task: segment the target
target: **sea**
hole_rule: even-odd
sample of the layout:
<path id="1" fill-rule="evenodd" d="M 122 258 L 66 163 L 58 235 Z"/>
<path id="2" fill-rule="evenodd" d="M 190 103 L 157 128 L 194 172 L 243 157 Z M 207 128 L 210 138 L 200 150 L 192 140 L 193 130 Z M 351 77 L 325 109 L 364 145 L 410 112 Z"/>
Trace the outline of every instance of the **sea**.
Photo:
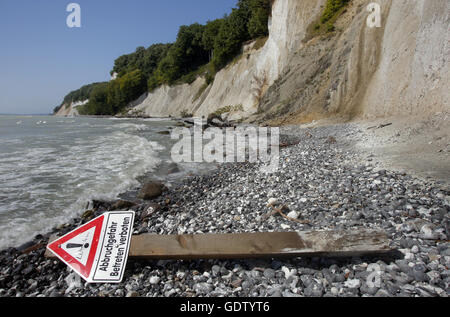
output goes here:
<path id="1" fill-rule="evenodd" d="M 0 250 L 9 247 L 16 247 L 30 240 L 39 233 L 46 233 L 54 227 L 64 223 L 75 217 L 79 217 L 92 199 L 105 200 L 117 199 L 121 193 L 139 188 L 139 179 L 146 175 L 165 181 L 176 181 L 188 174 L 208 171 L 215 167 L 188 163 L 177 165 L 173 173 L 168 174 L 169 167 L 173 165 L 170 154 L 171 148 L 176 141 L 167 134 L 169 127 L 175 126 L 176 122 L 166 119 L 138 119 L 92 118 L 83 117 L 67 118 L 48 116 L 22 116 L 0 115 Z"/>

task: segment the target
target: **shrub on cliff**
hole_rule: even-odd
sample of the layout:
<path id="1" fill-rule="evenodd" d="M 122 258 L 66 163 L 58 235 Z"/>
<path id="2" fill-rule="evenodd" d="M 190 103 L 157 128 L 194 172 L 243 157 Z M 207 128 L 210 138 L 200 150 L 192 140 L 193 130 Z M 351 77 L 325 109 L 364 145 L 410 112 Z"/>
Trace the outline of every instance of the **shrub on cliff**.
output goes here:
<path id="1" fill-rule="evenodd" d="M 349 1 L 350 0 L 327 0 L 327 2 L 323 13 L 321 19 L 321 23 L 325 23 L 332 19 L 337 12 L 346 5 Z"/>

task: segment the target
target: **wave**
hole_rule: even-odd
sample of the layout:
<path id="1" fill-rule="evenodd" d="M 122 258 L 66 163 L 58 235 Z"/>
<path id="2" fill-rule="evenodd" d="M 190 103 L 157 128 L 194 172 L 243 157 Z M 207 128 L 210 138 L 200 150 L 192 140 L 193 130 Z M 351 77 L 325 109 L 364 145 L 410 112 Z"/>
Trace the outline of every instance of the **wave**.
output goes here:
<path id="1" fill-rule="evenodd" d="M 114 200 L 118 195 L 139 184 L 136 178 L 155 169 L 160 162 L 158 152 L 164 149 L 161 145 L 132 133 L 146 129 L 141 124 L 114 124 L 114 130 L 105 134 L 67 140 L 67 138 L 55 137 L 51 143 L 47 139 L 44 144 L 38 144 L 6 153 L 0 153 L 0 249 L 25 242 L 38 233 L 47 232 L 53 227 L 81 214 L 89 201 L 93 199 Z"/>

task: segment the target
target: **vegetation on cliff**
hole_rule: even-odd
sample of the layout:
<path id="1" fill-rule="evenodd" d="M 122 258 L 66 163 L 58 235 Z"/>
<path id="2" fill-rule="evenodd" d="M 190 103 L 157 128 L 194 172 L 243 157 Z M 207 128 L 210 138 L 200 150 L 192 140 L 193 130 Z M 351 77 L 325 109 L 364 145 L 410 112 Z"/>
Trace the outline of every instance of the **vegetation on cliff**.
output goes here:
<path id="1" fill-rule="evenodd" d="M 328 34 L 335 31 L 335 22 L 343 12 L 345 12 L 347 6 L 350 0 L 327 0 L 326 4 L 321 16 L 317 20 L 308 27 L 308 34 L 304 40 L 307 41 L 317 36 L 322 35 Z"/>
<path id="2" fill-rule="evenodd" d="M 268 35 L 268 21 L 271 10 L 271 0 L 238 0 L 236 6 L 231 13 L 220 19 L 209 21 L 204 25 L 197 23 L 180 27 L 176 41 L 168 44 L 154 44 L 147 48 L 139 47 L 133 53 L 121 56 L 115 60 L 111 75 L 117 74 L 117 78 L 108 83 L 99 83 L 88 85 L 89 91 L 84 87 L 77 91 L 70 93 L 81 99 L 89 99 L 89 103 L 79 107 L 80 114 L 99 115 L 114 115 L 121 111 L 131 102 L 144 93 L 165 84 L 170 85 L 182 83 L 192 83 L 200 74 L 206 77 L 208 83 L 212 82 L 216 73 L 225 66 L 240 53 L 243 43 L 247 41 Z M 69 94 L 65 99 L 75 101 L 74 97 Z"/>
<path id="3" fill-rule="evenodd" d="M 88 100 L 93 90 L 100 83 L 93 83 L 84 86 L 77 90 L 75 90 L 71 92 L 65 96 L 63 102 L 58 106 L 54 108 L 54 113 L 57 113 L 64 105 L 68 106 L 72 103 L 78 102 L 79 101 L 83 101 Z"/>

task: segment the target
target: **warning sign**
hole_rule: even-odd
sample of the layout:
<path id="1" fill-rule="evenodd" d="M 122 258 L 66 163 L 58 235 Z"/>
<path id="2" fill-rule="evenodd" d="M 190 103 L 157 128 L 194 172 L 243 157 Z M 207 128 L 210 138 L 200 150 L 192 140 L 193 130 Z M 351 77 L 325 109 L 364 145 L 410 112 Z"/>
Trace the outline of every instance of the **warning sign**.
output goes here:
<path id="1" fill-rule="evenodd" d="M 88 282 L 91 283 L 118 283 L 122 281 L 123 275 L 125 269 L 130 245 L 134 220 L 134 211 L 122 211 L 120 212 L 110 212 L 106 213 L 49 244 L 47 248 Z"/>

